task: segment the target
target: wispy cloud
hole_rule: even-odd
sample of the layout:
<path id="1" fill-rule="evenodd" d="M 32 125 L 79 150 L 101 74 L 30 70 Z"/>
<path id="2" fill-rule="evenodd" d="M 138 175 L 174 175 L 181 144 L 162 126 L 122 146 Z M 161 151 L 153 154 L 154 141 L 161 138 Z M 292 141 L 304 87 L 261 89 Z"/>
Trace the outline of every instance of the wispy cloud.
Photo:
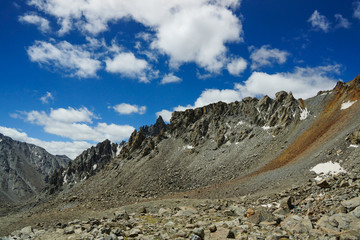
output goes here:
<path id="1" fill-rule="evenodd" d="M 162 84 L 177 83 L 182 81 L 182 79 L 176 76 L 172 73 L 168 73 L 170 74 L 167 74 L 162 78 L 161 83 Z"/>
<path id="2" fill-rule="evenodd" d="M 19 21 L 23 23 L 27 23 L 36 25 L 40 31 L 45 33 L 50 31 L 51 30 L 49 21 L 46 19 L 35 14 L 27 14 L 23 16 L 21 16 L 19 17 Z"/>
<path id="3" fill-rule="evenodd" d="M 54 98 L 51 92 L 46 92 L 46 94 L 40 98 L 41 102 L 44 104 L 48 104 L 50 100 L 54 100 Z"/>
<path id="4" fill-rule="evenodd" d="M 330 23 L 328 19 L 323 15 L 321 15 L 316 9 L 308 20 L 309 24 L 310 22 L 314 30 L 320 30 L 326 32 L 328 32 L 330 29 Z"/>
<path id="5" fill-rule="evenodd" d="M 249 48 L 249 49 L 251 53 L 250 58 L 252 61 L 251 69 L 257 69 L 266 66 L 271 66 L 275 63 L 280 64 L 286 63 L 287 57 L 291 54 L 286 51 L 277 49 L 278 48 L 273 48 L 272 49 L 270 45 L 264 45 L 260 48 L 256 48 L 253 46 Z"/>
<path id="6" fill-rule="evenodd" d="M 347 29 L 350 28 L 351 24 L 348 19 L 344 18 L 341 14 L 336 14 L 334 15 L 337 23 L 335 27 L 336 28 L 343 28 Z"/>

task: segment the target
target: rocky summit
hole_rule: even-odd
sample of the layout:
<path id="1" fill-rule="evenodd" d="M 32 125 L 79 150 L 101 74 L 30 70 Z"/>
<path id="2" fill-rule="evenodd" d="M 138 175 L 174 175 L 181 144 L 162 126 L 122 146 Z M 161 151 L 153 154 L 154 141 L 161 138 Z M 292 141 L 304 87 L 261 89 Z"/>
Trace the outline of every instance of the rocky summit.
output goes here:
<path id="1" fill-rule="evenodd" d="M 128 141 L 117 144 L 107 140 L 85 151 L 67 166 L 57 169 L 52 175 L 46 188 L 33 199 L 14 209 L 8 209 L 0 219 L 0 233 L 7 239 L 217 239 L 360 239 L 360 187 L 360 124 L 360 76 L 347 83 L 339 82 L 334 89 L 320 92 L 310 99 L 295 99 L 292 94 L 282 91 L 277 93 L 274 99 L 267 96 L 260 98 L 245 98 L 241 101 L 228 104 L 220 102 L 199 108 L 173 113 L 170 124 L 165 124 L 161 116 L 153 126 L 144 126 L 133 132 Z"/>

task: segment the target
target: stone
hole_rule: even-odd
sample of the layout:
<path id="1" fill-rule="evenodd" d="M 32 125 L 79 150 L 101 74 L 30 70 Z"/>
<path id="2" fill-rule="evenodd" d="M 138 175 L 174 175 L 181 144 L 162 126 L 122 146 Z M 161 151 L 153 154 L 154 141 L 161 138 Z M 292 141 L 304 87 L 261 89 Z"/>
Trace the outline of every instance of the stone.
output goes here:
<path id="1" fill-rule="evenodd" d="M 20 230 L 20 234 L 23 235 L 29 235 L 33 233 L 33 228 L 30 226 L 26 226 L 28 227 L 25 227 Z"/>
<path id="2" fill-rule="evenodd" d="M 246 217 L 249 218 L 253 215 L 255 214 L 255 210 L 251 209 L 247 209 L 246 213 Z"/>
<path id="3" fill-rule="evenodd" d="M 351 211 L 357 207 L 360 206 L 360 197 L 355 197 L 357 198 L 354 198 L 347 200 L 341 202 L 342 205 L 350 211 Z"/>
<path id="4" fill-rule="evenodd" d="M 281 226 L 285 229 L 286 229 L 292 233 L 295 234 L 309 233 L 313 227 L 311 222 L 309 218 L 307 217 L 302 218 L 301 216 L 295 215 L 291 215 L 287 217 L 286 217 L 282 223 L 281 222 Z"/>
<path id="5" fill-rule="evenodd" d="M 74 226 L 69 226 L 64 229 L 64 234 L 71 234 L 75 233 L 75 229 Z"/>
<path id="6" fill-rule="evenodd" d="M 114 214 L 115 216 L 115 220 L 129 220 L 130 218 L 128 214 L 125 210 L 118 210 L 120 211 L 116 211 Z"/>
<path id="7" fill-rule="evenodd" d="M 226 238 L 233 239 L 235 239 L 235 233 L 231 230 L 229 230 L 227 235 Z"/>
<path id="8" fill-rule="evenodd" d="M 360 218 L 360 206 L 357 207 L 350 213 L 357 218 Z"/>
<path id="9" fill-rule="evenodd" d="M 210 225 L 209 227 L 209 231 L 212 233 L 217 231 L 217 229 L 216 225 Z"/>
<path id="10" fill-rule="evenodd" d="M 285 210 L 290 210 L 294 208 L 295 207 L 294 205 L 294 201 L 295 199 L 291 196 L 284 198 L 280 201 L 280 208 L 287 209 Z"/>
<path id="11" fill-rule="evenodd" d="M 167 208 L 160 208 L 158 212 L 158 215 L 163 216 L 170 216 L 171 214 L 171 209 Z"/>
<path id="12" fill-rule="evenodd" d="M 326 179 L 324 179 L 320 181 L 317 183 L 317 187 L 318 186 L 322 188 L 330 188 L 330 185 Z"/>
<path id="13" fill-rule="evenodd" d="M 182 206 L 178 208 L 181 209 L 173 216 L 190 216 L 198 213 L 198 212 L 195 208 L 186 206 Z"/>
<path id="14" fill-rule="evenodd" d="M 275 217 L 272 213 L 265 209 L 261 208 L 262 209 L 257 209 L 253 215 L 248 218 L 248 221 L 253 223 L 255 224 L 259 224 L 261 222 L 266 221 L 270 222 L 275 220 Z"/>
<path id="15" fill-rule="evenodd" d="M 200 227 L 202 228 L 197 228 L 193 229 L 193 233 L 198 236 L 201 238 L 199 239 L 204 239 L 205 234 L 204 229 L 205 228 Z"/>
<path id="16" fill-rule="evenodd" d="M 128 235 L 128 237 L 135 237 L 142 233 L 142 231 L 141 230 L 137 228 L 132 228 L 134 229 L 131 229 Z"/>

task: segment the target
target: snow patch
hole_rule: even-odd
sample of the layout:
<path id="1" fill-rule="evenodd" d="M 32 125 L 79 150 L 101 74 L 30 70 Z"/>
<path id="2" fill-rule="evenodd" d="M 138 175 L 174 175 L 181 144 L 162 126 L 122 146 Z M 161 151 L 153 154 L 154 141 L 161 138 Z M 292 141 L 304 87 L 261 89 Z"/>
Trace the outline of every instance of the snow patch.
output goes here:
<path id="1" fill-rule="evenodd" d="M 97 168 L 97 164 L 94 164 L 92 167 L 93 170 L 96 170 Z"/>
<path id="2" fill-rule="evenodd" d="M 261 205 L 262 207 L 271 208 L 273 207 L 278 208 L 280 207 L 280 204 L 276 202 L 274 202 L 270 203 Z"/>
<path id="3" fill-rule="evenodd" d="M 4 141 L 2 140 L 4 139 L 0 139 L 0 142 Z"/>
<path id="4" fill-rule="evenodd" d="M 310 113 L 307 108 L 301 110 L 303 111 L 300 113 L 300 120 L 305 120 L 310 114 Z"/>
<path id="5" fill-rule="evenodd" d="M 310 171 L 314 171 L 318 176 L 314 179 L 318 181 L 319 181 L 323 179 L 327 176 L 332 176 L 336 175 L 340 173 L 346 173 L 346 171 L 341 167 L 339 163 L 334 163 L 330 161 L 329 162 L 317 164 L 317 165 L 310 169 Z"/>
<path id="6" fill-rule="evenodd" d="M 261 128 L 264 130 L 268 130 L 272 128 L 271 127 L 267 125 L 265 125 Z"/>
<path id="7" fill-rule="evenodd" d="M 351 148 L 358 148 L 360 146 L 352 144 L 348 147 Z"/>
<path id="8" fill-rule="evenodd" d="M 341 108 L 341 110 L 344 110 L 350 107 L 355 103 L 358 101 L 356 100 L 351 102 L 350 99 L 349 101 L 342 103 Z"/>
<path id="9" fill-rule="evenodd" d="M 239 121 L 236 126 L 243 125 L 246 123 L 242 121 Z"/>
<path id="10" fill-rule="evenodd" d="M 116 152 L 116 156 L 118 156 L 120 153 L 123 147 L 122 145 L 118 145 L 117 148 Z"/>
<path id="11" fill-rule="evenodd" d="M 188 149 L 189 150 L 193 149 L 194 147 L 191 145 L 187 145 L 183 147 L 184 150 Z"/>

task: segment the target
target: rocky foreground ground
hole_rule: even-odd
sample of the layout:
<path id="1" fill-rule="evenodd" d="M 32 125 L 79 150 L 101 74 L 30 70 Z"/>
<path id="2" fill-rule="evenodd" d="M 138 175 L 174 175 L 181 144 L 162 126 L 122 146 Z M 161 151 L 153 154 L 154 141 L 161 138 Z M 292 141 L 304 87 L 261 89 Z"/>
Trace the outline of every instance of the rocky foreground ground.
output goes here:
<path id="1" fill-rule="evenodd" d="M 283 192 L 257 198 L 250 196 L 245 196 L 236 199 L 204 200 L 187 199 L 185 194 L 184 199 L 171 199 L 140 203 L 126 206 L 108 211 L 106 216 L 80 220 L 74 219 L 69 222 L 60 222 L 55 225 L 51 226 L 41 222 L 15 231 L 2 239 L 103 239 L 109 240 L 132 239 L 237 239 L 360 239 L 360 171 L 353 170 L 352 173 L 343 173 L 318 181 L 310 178 L 307 184 L 294 187 Z"/>

